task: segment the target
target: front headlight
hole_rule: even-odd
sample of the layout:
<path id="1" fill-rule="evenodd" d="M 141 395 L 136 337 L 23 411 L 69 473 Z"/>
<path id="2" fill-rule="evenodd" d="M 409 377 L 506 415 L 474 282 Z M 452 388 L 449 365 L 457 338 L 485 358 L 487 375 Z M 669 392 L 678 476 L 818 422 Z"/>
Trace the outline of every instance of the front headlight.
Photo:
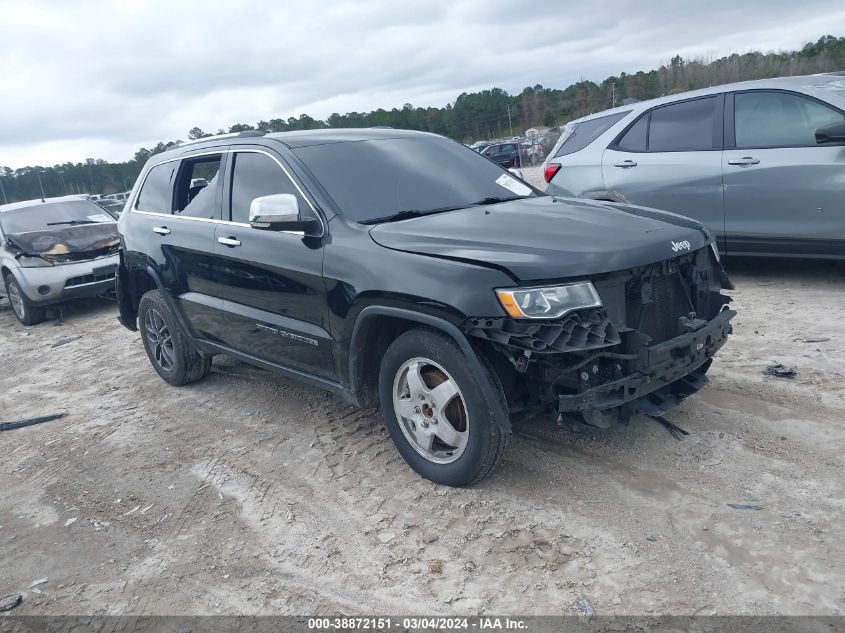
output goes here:
<path id="1" fill-rule="evenodd" d="M 21 267 L 26 268 L 50 267 L 53 265 L 51 263 L 45 260 L 40 257 L 34 256 L 28 256 L 22 255 L 17 258 L 17 260 Z"/>
<path id="2" fill-rule="evenodd" d="M 558 318 L 576 309 L 598 307 L 602 306 L 601 300 L 592 283 L 588 282 L 577 283 L 550 287 L 532 288 L 496 289 L 497 297 L 505 310 L 512 318 Z"/>

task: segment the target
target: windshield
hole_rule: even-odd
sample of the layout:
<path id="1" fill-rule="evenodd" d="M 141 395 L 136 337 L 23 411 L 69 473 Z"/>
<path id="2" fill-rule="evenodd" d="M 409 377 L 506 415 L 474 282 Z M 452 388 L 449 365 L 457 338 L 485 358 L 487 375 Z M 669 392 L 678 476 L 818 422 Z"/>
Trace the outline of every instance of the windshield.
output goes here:
<path id="1" fill-rule="evenodd" d="M 0 225 L 4 233 L 9 235 L 48 230 L 54 227 L 61 227 L 84 224 L 115 222 L 115 218 L 108 213 L 105 209 L 88 200 L 83 199 L 50 203 L 35 203 L 34 205 L 7 211 L 0 213 Z"/>
<path id="2" fill-rule="evenodd" d="M 507 173 L 488 159 L 458 143 L 436 136 L 414 136 L 416 137 L 345 142 L 300 147 L 294 150 L 346 216 L 358 222 L 374 221 L 403 213 L 407 216 L 443 211 L 543 194 Z"/>
<path id="3" fill-rule="evenodd" d="M 804 88 L 806 92 L 830 103 L 841 109 L 845 106 L 845 79 L 836 78 L 820 85 L 811 85 Z"/>

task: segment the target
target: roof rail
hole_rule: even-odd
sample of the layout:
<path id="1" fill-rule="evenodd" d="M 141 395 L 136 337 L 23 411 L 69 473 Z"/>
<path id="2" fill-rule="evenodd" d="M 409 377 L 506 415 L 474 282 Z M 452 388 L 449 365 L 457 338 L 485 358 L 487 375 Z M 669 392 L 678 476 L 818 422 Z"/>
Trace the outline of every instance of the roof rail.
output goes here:
<path id="1" fill-rule="evenodd" d="M 640 100 L 635 98 L 625 98 L 627 99 L 623 99 L 622 104 L 624 106 L 635 104 L 640 102 Z"/>
<path id="2" fill-rule="evenodd" d="M 208 136 L 183 142 L 177 146 L 182 147 L 201 142 L 217 140 L 226 138 L 249 137 L 256 137 L 263 136 L 269 132 L 262 130 L 245 130 L 247 131 L 225 133 L 221 134 Z"/>

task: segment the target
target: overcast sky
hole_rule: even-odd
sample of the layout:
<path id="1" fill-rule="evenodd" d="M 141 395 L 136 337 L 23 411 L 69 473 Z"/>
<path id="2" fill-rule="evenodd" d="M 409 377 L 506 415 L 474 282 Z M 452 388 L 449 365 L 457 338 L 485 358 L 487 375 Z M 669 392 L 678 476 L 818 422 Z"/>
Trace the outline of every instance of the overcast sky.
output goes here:
<path id="1" fill-rule="evenodd" d="M 845 3 L 840 0 L 706 1 L 520 2 L 516 0 L 452 0 L 248 1 L 128 0 L 124 2 L 0 0 L 0 165 L 13 167 L 97 158 L 126 161 L 140 147 L 186 136 L 194 125 L 210 132 L 234 124 L 309 114 L 319 119 L 338 112 L 400 107 L 404 104 L 444 106 L 460 93 L 497 86 L 516 94 L 529 84 L 563 88 L 581 77 L 598 81 L 609 75 L 654 68 L 674 56 L 723 55 L 733 52 L 792 49 L 826 34 L 845 35 Z"/>

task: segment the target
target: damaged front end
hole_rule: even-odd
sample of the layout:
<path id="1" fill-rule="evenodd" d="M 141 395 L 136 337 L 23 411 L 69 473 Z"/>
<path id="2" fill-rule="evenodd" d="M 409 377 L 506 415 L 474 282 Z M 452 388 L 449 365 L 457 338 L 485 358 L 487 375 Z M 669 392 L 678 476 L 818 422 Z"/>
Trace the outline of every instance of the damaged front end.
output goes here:
<path id="1" fill-rule="evenodd" d="M 7 240 L 10 246 L 14 248 L 18 257 L 39 258 L 52 265 L 85 261 L 116 254 L 119 249 L 119 240 L 115 223 L 97 223 L 78 226 L 61 227 L 8 235 Z"/>
<path id="2" fill-rule="evenodd" d="M 486 341 L 513 409 L 552 408 L 560 414 L 578 413 L 586 423 L 603 429 L 618 421 L 625 422 L 637 411 L 660 416 L 703 387 L 713 356 L 726 341 L 735 312 L 726 308 L 731 299 L 720 290 L 733 288 L 710 246 L 678 257 L 590 279 L 601 304 L 571 311 L 556 319 L 468 318 L 463 327 L 468 336 Z"/>

